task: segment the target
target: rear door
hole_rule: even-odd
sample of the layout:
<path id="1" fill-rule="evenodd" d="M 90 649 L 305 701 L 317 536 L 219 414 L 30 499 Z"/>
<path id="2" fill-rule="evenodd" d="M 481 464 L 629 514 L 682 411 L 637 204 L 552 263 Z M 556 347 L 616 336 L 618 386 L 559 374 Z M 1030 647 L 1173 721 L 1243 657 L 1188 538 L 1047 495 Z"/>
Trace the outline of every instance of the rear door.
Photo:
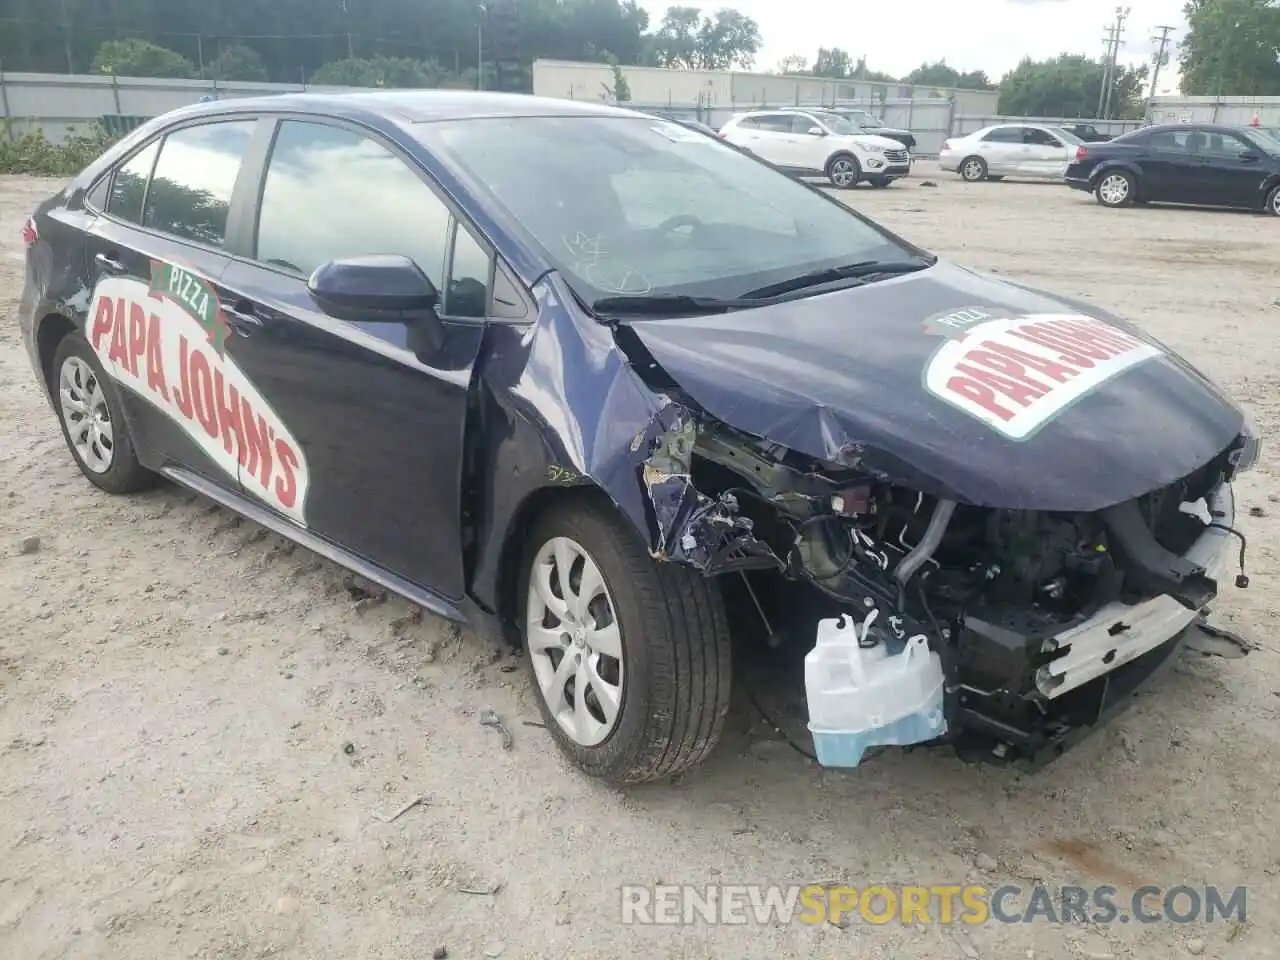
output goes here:
<path id="1" fill-rule="evenodd" d="M 1234 133 L 1205 132 L 1204 140 L 1197 153 L 1199 178 L 1206 199 L 1202 202 L 1232 206 L 1257 206 L 1263 198 L 1263 184 L 1268 174 L 1262 162 L 1263 156 L 1261 151 Z"/>
<path id="2" fill-rule="evenodd" d="M 262 179 L 260 207 L 244 258 L 233 261 L 223 276 L 230 308 L 241 320 L 233 348 L 237 362 L 272 411 L 267 432 L 286 430 L 291 448 L 265 452 L 291 458 L 292 481 L 261 459 L 246 461 L 241 473 L 244 491 L 340 546 L 442 596 L 455 600 L 464 594 L 461 535 L 463 443 L 472 370 L 482 344 L 494 259 L 485 241 L 460 222 L 425 173 L 392 142 L 365 130 L 334 121 L 298 118 L 279 122 Z M 412 258 L 443 295 L 438 311 L 447 332 L 442 344 L 430 345 L 414 322 L 344 322 L 320 312 L 306 289 L 308 275 L 328 260 L 371 254 L 398 254 Z M 245 422 L 245 430 L 263 434 L 263 424 Z"/>
<path id="3" fill-rule="evenodd" d="M 745 134 L 745 145 L 753 152 L 774 165 L 789 170 L 796 170 L 799 164 L 793 131 L 792 115 L 783 113 L 761 114 L 748 118 L 751 124 L 749 132 Z"/>
<path id="4" fill-rule="evenodd" d="M 1200 161 L 1192 151 L 1193 137 L 1199 132 L 1193 127 L 1152 131 L 1146 142 L 1146 156 L 1141 158 L 1141 190 L 1147 200 L 1186 202 L 1200 194 L 1199 179 Z"/>
<path id="5" fill-rule="evenodd" d="M 237 226 L 237 199 L 246 187 L 241 174 L 257 135 L 266 131 L 253 116 L 204 120 L 172 129 L 133 152 L 90 192 L 100 208 L 85 237 L 88 286 L 93 292 L 86 333 L 106 370 L 120 386 L 125 409 L 141 458 L 152 467 L 179 464 L 233 490 L 238 485 L 238 448 L 226 446 L 218 419 L 223 416 L 214 383 L 224 344 L 215 287 L 229 260 L 225 247 Z"/>
<path id="6" fill-rule="evenodd" d="M 1004 176 L 1019 173 L 1019 163 L 1024 143 L 1024 128 L 1020 126 L 1000 126 L 991 129 L 981 140 L 981 154 L 986 162 L 989 173 Z"/>

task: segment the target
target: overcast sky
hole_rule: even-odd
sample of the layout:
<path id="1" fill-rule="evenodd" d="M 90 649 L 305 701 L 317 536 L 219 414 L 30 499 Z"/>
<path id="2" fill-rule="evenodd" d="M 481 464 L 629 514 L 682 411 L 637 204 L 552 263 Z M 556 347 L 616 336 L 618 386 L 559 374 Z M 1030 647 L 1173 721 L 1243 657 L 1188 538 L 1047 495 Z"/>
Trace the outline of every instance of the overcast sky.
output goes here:
<path id="1" fill-rule="evenodd" d="M 983 69 L 996 81 L 1025 55 L 1041 60 L 1065 52 L 1101 56 L 1105 26 L 1115 18 L 1116 0 L 915 0 L 904 3 L 857 3 L 846 0 L 725 0 L 700 4 L 695 0 L 682 0 L 707 12 L 723 6 L 734 7 L 758 22 L 763 41 L 755 70 L 775 69 L 780 58 L 796 52 L 812 60 L 819 46 L 839 46 L 857 57 L 866 54 L 870 67 L 896 75 L 905 74 L 922 62 L 941 59 L 960 70 Z M 1151 59 L 1153 27 L 1164 24 L 1176 27 L 1175 42 L 1186 32 L 1182 12 L 1184 0 L 1129 0 L 1132 12 L 1126 24 L 1121 61 L 1137 64 Z M 641 0 L 656 27 L 671 0 Z M 1160 75 L 1161 92 L 1176 85 L 1176 58 Z"/>

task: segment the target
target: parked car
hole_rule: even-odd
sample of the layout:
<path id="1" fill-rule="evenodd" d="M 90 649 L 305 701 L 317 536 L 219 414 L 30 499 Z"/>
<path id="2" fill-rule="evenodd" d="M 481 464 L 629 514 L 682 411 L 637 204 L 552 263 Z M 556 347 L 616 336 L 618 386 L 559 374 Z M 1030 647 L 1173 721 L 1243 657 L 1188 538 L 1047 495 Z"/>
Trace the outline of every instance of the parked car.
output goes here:
<path id="1" fill-rule="evenodd" d="M 1061 128 L 1037 124 L 1006 123 L 989 126 L 967 135 L 945 139 L 940 150 L 939 163 L 943 170 L 958 173 L 965 181 L 1000 180 L 1008 176 L 1041 179 L 1062 179 L 1081 141 L 1075 135 Z"/>
<path id="2" fill-rule="evenodd" d="M 1082 145 L 1066 173 L 1066 181 L 1072 188 L 1092 192 L 1104 207 L 1122 207 L 1133 203 L 1162 202 L 1255 209 L 1280 216 L 1280 143 L 1256 128 L 1176 123 L 1148 126 L 1101 144 Z"/>
<path id="3" fill-rule="evenodd" d="M 806 694 L 823 763 L 853 766 L 868 743 L 948 742 L 990 758 L 1047 760 L 1093 727 L 1181 646 L 1230 569 L 1234 481 L 1259 455 L 1252 422 L 1210 382 L 1140 329 L 1090 306 L 943 262 L 816 188 L 787 178 L 698 131 L 610 106 L 496 93 L 393 92 L 280 95 L 189 107 L 153 120 L 111 148 L 36 209 L 23 228 L 26 277 L 17 320 L 33 371 L 83 477 L 109 494 L 136 492 L 164 476 L 440 615 L 523 644 L 535 698 L 550 736 L 588 774 L 622 783 L 672 776 L 699 763 L 715 745 L 729 708 L 734 642 L 792 639 L 797 657 L 824 639 Z M 823 727 L 818 709 L 872 721 Z"/>
<path id="4" fill-rule="evenodd" d="M 887 126 L 869 110 L 838 106 L 824 108 L 829 112 L 842 116 L 860 130 L 864 132 L 886 137 L 900 142 L 910 151 L 914 153 L 917 143 L 916 138 L 909 130 Z"/>
<path id="5" fill-rule="evenodd" d="M 848 190 L 864 180 L 875 187 L 885 187 L 910 172 L 910 152 L 898 142 L 883 137 L 861 133 L 841 116 L 822 111 L 782 110 L 748 112 L 732 117 L 720 130 L 721 137 L 758 155 L 779 169 L 798 176 L 824 176 L 836 187 Z"/>
<path id="6" fill-rule="evenodd" d="M 1061 128 L 1072 134 L 1083 142 L 1103 142 L 1111 139 L 1111 135 L 1100 132 L 1094 125 L 1086 123 L 1073 123 L 1071 124 L 1063 124 Z"/>

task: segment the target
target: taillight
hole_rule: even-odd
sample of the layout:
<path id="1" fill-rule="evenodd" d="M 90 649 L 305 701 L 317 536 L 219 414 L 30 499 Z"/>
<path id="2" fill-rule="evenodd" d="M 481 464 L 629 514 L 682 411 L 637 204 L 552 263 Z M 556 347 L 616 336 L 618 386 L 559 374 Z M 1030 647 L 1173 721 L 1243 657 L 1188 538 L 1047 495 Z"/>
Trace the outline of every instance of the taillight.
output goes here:
<path id="1" fill-rule="evenodd" d="M 1078 146 L 1075 156 L 1075 160 L 1078 162 L 1082 161 L 1088 157 L 1088 149 L 1084 146 Z"/>
<path id="2" fill-rule="evenodd" d="M 34 218 L 29 217 L 24 224 L 22 230 L 22 241 L 26 247 L 32 247 L 38 240 L 38 232 Z"/>

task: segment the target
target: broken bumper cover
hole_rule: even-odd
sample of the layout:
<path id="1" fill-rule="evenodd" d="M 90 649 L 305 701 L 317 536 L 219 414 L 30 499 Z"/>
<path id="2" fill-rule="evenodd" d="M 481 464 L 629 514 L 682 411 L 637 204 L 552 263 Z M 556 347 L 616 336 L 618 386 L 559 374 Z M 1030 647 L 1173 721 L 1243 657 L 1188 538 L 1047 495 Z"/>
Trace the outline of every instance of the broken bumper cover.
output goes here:
<path id="1" fill-rule="evenodd" d="M 1133 605 L 1116 602 L 1107 605 L 1086 621 L 1063 631 L 1045 642 L 1045 653 L 1066 651 L 1036 671 L 1036 687 L 1047 698 L 1055 699 L 1134 660 L 1178 635 L 1195 621 L 1200 611 L 1190 609 L 1167 594 Z M 1234 493 L 1230 484 L 1224 482 L 1209 499 L 1209 512 L 1219 526 L 1207 527 L 1185 555 L 1186 559 L 1204 568 L 1206 575 L 1221 585 L 1229 574 L 1231 558 L 1231 535 L 1225 528 L 1234 524 Z"/>

